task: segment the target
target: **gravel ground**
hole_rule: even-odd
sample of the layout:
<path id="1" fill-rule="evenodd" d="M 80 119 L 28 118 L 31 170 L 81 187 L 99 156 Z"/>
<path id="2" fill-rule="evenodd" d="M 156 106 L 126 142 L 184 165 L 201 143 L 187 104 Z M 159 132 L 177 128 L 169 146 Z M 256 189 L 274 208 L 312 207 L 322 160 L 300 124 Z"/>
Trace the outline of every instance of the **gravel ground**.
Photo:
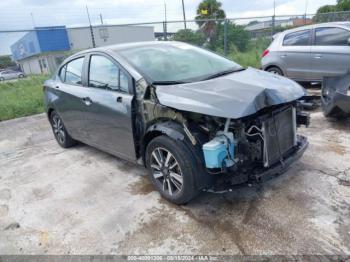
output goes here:
<path id="1" fill-rule="evenodd" d="M 161 199 L 147 180 L 145 169 L 109 155 L 83 144 L 67 150 L 59 147 L 53 138 L 47 119 L 43 114 L 0 123 L 0 254 L 228 254 L 339 254 L 350 254 L 350 121 L 326 120 L 320 112 L 313 112 L 311 128 L 299 130 L 309 137 L 310 145 L 303 158 L 282 175 L 265 183 L 249 187 L 243 186 L 228 194 L 217 194 L 203 193 L 186 206 L 176 206 Z"/>

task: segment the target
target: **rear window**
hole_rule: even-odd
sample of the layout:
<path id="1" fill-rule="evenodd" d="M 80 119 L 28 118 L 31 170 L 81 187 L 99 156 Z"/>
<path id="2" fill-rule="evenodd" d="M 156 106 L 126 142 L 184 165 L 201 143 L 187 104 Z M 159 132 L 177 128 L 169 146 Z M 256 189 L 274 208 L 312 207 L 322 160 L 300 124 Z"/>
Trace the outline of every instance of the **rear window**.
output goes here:
<path id="1" fill-rule="evenodd" d="M 323 28 L 317 28 L 315 32 L 315 45 L 322 46 L 345 46 L 349 45 L 348 40 L 350 37 L 350 31 L 349 31 L 345 29 L 334 27 L 325 27 Z"/>
<path id="2" fill-rule="evenodd" d="M 285 46 L 305 46 L 309 45 L 310 41 L 310 34 L 311 30 L 301 30 L 303 31 L 299 31 L 288 34 L 284 37 L 283 44 Z"/>

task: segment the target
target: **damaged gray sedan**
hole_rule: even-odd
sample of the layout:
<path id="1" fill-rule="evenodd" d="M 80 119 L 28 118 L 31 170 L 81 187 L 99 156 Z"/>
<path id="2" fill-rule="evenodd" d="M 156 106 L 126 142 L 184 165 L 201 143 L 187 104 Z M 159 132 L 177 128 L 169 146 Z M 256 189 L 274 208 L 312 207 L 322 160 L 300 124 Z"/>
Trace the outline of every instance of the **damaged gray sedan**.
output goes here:
<path id="1" fill-rule="evenodd" d="M 188 202 L 201 191 L 223 192 L 230 189 L 234 185 L 252 181 L 261 181 L 263 178 L 282 173 L 303 154 L 308 144 L 306 138 L 297 134 L 297 126 L 308 123 L 308 115 L 302 112 L 299 106 L 298 99 L 305 95 L 304 89 L 292 80 L 251 68 L 245 69 L 234 62 L 208 51 L 181 42 L 144 42 L 96 48 L 77 53 L 64 61 L 54 76 L 45 82 L 44 88 L 46 111 L 57 142 L 63 147 L 69 147 L 80 141 L 114 155 L 145 166 L 149 169 L 150 179 L 161 195 L 170 201 L 179 204 Z"/>

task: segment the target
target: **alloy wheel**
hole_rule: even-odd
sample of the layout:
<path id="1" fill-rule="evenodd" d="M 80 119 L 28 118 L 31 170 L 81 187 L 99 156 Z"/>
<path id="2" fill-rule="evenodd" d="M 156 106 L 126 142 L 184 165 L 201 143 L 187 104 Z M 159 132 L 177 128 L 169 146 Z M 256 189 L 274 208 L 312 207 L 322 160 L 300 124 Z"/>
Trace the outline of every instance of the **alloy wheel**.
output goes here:
<path id="1" fill-rule="evenodd" d="M 172 153 L 164 148 L 158 147 L 153 150 L 151 155 L 150 162 L 150 166 L 152 170 L 152 174 L 156 181 L 161 187 L 163 191 L 167 193 L 171 196 L 177 194 L 182 190 L 183 184 L 183 178 L 180 166 L 178 162 Z"/>
<path id="2" fill-rule="evenodd" d="M 52 125 L 54 133 L 57 139 L 60 144 L 64 144 L 65 140 L 65 134 L 64 127 L 62 121 L 58 115 L 56 114 L 54 114 L 52 118 Z"/>

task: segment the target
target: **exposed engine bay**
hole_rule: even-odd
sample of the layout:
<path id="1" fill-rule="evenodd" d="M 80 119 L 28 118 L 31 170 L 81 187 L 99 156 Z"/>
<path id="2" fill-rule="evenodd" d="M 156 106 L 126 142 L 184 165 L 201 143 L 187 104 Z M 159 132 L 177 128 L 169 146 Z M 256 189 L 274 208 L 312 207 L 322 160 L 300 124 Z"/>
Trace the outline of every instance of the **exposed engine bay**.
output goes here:
<path id="1" fill-rule="evenodd" d="M 202 123 L 196 122 L 203 132 L 207 134 L 208 141 L 202 145 L 206 167 L 209 173 L 227 173 L 234 172 L 240 169 L 267 168 L 279 161 L 283 162 L 284 156 L 297 145 L 298 141 L 297 130 L 297 126 L 304 122 L 305 115 L 298 115 L 297 104 L 290 104 L 273 109 L 267 110 L 256 115 L 244 118 L 238 120 L 217 118 L 205 116 Z M 194 121 L 201 121 L 197 119 Z"/>
<path id="2" fill-rule="evenodd" d="M 139 124 L 139 133 L 144 132 L 151 123 L 162 121 L 166 122 L 170 120 L 181 124 L 181 128 L 186 137 L 191 144 L 198 149 L 197 153 L 204 170 L 210 177 L 210 185 L 223 184 L 225 187 L 246 182 L 255 176 L 277 164 L 284 166 L 285 159 L 297 149 L 301 137 L 297 135 L 297 127 L 300 125 L 309 125 L 309 116 L 303 112 L 297 100 L 280 105 L 273 105 L 260 110 L 254 114 L 237 119 L 212 116 L 194 112 L 183 111 L 167 107 L 159 103 L 153 89 L 149 89 L 150 93 L 145 96 L 149 98 L 142 100 L 141 114 L 143 117 L 137 121 Z M 212 191 L 222 190 L 213 187 Z M 145 127 L 143 123 L 148 123 Z"/>

